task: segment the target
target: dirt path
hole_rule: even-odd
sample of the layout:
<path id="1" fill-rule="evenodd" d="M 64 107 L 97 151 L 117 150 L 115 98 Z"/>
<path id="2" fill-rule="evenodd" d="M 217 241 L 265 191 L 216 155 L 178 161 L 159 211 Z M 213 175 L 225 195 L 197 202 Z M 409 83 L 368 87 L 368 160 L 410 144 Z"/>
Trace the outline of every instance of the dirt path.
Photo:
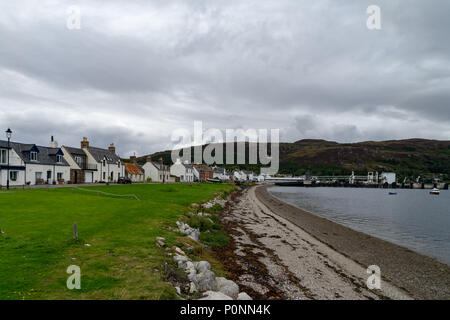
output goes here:
<path id="1" fill-rule="evenodd" d="M 257 199 L 254 187 L 237 195 L 230 201 L 222 215 L 222 220 L 226 231 L 231 237 L 230 246 L 215 250 L 232 274 L 230 278 L 239 284 L 243 290 L 258 299 L 382 299 L 386 298 L 401 299 L 409 299 L 409 295 L 387 283 L 382 282 L 382 290 L 368 290 L 366 284 L 367 276 L 366 269 L 314 238 L 292 223 L 276 215 Z"/>

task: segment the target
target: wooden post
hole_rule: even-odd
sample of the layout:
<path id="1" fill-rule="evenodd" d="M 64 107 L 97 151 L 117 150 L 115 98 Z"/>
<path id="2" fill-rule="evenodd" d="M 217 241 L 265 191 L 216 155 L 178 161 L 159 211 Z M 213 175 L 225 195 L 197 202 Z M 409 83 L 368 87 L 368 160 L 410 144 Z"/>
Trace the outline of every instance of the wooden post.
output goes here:
<path id="1" fill-rule="evenodd" d="M 78 239 L 77 228 L 77 224 L 76 221 L 73 225 L 73 239 L 76 240 Z"/>

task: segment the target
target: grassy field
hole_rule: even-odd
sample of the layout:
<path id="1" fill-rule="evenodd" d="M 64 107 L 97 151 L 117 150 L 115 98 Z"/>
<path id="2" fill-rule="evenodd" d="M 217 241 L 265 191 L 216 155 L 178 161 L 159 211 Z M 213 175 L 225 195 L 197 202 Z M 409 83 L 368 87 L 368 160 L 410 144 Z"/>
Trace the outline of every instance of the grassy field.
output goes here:
<path id="1" fill-rule="evenodd" d="M 135 200 L 130 197 L 119 198 L 70 188 L 23 190 L 11 192 L 0 192 L 0 218 L 3 234 L 0 234 L 0 299 L 171 299 L 176 297 L 174 288 L 164 281 L 161 265 L 168 259 L 163 250 L 155 245 L 155 238 L 159 236 L 165 237 L 169 246 L 179 244 L 181 236 L 167 227 L 174 226 L 180 214 L 187 212 L 189 204 L 205 201 L 220 192 L 232 190 L 230 185 L 203 184 L 190 186 L 184 185 L 154 185 L 145 185 L 84 187 L 84 189 L 95 190 L 117 194 L 135 194 L 140 200 Z M 81 290 L 68 290 L 65 282 L 69 276 L 65 271 L 69 265 L 78 265 L 81 269 Z M 72 240 L 73 222 L 78 224 L 79 241 Z M 213 261 L 213 267 L 220 268 L 220 264 Z M 201 255 L 210 255 L 202 251 Z"/>

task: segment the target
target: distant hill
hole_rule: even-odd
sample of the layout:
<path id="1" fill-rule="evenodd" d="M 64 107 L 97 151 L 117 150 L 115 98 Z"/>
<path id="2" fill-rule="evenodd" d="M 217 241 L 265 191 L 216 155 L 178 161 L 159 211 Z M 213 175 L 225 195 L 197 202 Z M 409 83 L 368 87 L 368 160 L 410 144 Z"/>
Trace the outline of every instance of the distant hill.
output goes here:
<path id="1" fill-rule="evenodd" d="M 419 139 L 395 140 L 378 142 L 370 141 L 355 143 L 339 143 L 331 141 L 312 139 L 305 139 L 290 143 L 280 143 L 280 173 L 299 175 L 307 173 L 319 175 L 333 175 L 348 174 L 354 171 L 358 174 L 365 174 L 369 171 L 395 171 L 399 177 L 435 176 L 441 174 L 445 180 L 450 178 L 450 141 L 446 141 Z M 163 151 L 150 155 L 156 160 L 163 158 L 164 163 L 171 163 L 171 151 Z M 224 167 L 259 171 L 259 165 L 235 165 Z M 138 158 L 138 162 L 144 163 L 146 156 Z M 246 155 L 248 159 L 248 143 L 246 143 Z"/>

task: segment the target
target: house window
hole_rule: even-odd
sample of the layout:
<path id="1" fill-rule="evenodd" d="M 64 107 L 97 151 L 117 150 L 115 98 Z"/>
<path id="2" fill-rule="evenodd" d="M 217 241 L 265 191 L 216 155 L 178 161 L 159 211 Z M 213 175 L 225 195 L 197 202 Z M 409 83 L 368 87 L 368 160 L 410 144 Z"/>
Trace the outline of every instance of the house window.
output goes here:
<path id="1" fill-rule="evenodd" d="M 63 179 L 63 173 L 59 172 L 57 174 L 57 179 L 58 181 Z"/>
<path id="2" fill-rule="evenodd" d="M 107 166 L 106 165 L 106 160 L 103 160 L 103 167 Z"/>
<path id="3" fill-rule="evenodd" d="M 106 178 L 106 174 L 107 173 L 103 172 L 103 180 L 107 179 Z"/>
<path id="4" fill-rule="evenodd" d="M 31 152 L 30 155 L 30 160 L 33 161 L 37 161 L 37 152 Z"/>
<path id="5" fill-rule="evenodd" d="M 62 163 L 62 156 L 61 155 L 57 155 L 56 158 L 57 163 Z"/>
<path id="6" fill-rule="evenodd" d="M 36 177 L 36 180 L 38 180 L 42 179 L 42 172 L 37 172 L 35 173 Z"/>
<path id="7" fill-rule="evenodd" d="M 118 162 L 118 168 L 120 168 L 120 162 Z"/>
<path id="8" fill-rule="evenodd" d="M 5 149 L 1 149 L 0 152 L 0 163 L 3 164 L 7 164 L 7 150 Z"/>
<path id="9" fill-rule="evenodd" d="M 18 173 L 17 171 L 10 171 L 10 180 L 13 181 L 17 181 Z"/>

